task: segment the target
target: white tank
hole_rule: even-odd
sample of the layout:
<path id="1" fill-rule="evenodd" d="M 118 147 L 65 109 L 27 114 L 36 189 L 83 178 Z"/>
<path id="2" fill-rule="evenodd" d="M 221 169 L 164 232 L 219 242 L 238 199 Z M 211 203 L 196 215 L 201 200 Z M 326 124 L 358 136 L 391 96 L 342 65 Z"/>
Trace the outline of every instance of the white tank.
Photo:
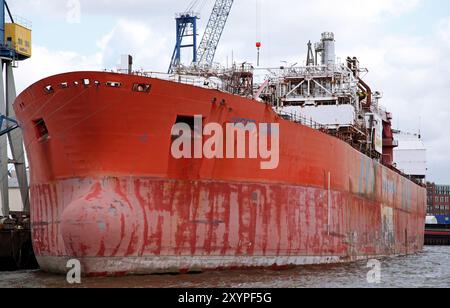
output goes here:
<path id="1" fill-rule="evenodd" d="M 327 66 L 336 64 L 335 63 L 336 56 L 335 51 L 335 44 L 334 33 L 330 32 L 326 32 L 322 33 L 322 40 L 321 38 L 323 48 L 322 57 L 322 65 L 326 65 Z"/>

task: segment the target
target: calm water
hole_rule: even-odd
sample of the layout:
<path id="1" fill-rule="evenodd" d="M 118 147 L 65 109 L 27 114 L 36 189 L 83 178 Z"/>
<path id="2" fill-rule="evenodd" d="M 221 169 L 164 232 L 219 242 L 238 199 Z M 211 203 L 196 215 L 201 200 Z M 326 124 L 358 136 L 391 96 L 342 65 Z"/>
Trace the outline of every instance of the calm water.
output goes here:
<path id="1" fill-rule="evenodd" d="M 191 275 L 181 275 L 141 276 L 133 277 L 84 279 L 81 287 L 171 287 L 189 288 L 194 287 L 209 288 L 213 287 L 236 288 L 275 288 L 322 287 L 327 288 L 332 287 L 362 287 L 366 288 L 379 287 L 441 287 L 450 288 L 450 247 L 427 247 L 423 253 L 405 257 L 389 258 L 381 259 L 382 271 L 381 283 L 377 285 L 368 284 L 366 278 L 368 273 L 367 262 L 361 262 L 353 264 L 343 265 L 302 267 L 283 271 L 259 270 L 214 272 Z M 70 287 L 65 281 L 65 277 L 45 274 L 38 271 L 29 271 L 27 272 L 0 273 L 0 288 L 45 287 Z"/>

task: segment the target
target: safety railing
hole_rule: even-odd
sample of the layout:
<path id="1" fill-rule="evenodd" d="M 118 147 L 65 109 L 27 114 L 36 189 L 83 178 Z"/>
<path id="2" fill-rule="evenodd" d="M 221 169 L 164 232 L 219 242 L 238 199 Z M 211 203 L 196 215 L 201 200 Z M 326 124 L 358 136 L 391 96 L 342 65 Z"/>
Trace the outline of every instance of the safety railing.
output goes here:
<path id="1" fill-rule="evenodd" d="M 311 118 L 309 119 L 300 115 L 296 113 L 292 113 L 280 110 L 275 110 L 283 119 L 294 122 L 301 125 L 307 126 L 316 130 L 327 131 L 328 131 L 328 127 L 315 121 Z"/>

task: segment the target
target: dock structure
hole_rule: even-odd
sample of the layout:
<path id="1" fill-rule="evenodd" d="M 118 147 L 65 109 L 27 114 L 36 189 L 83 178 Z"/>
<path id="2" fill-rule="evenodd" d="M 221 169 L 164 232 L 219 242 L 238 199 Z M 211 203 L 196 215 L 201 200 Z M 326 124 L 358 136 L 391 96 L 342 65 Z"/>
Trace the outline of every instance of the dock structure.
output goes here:
<path id="1" fill-rule="evenodd" d="M 10 212 L 10 218 L 4 218 L 0 219 L 0 270 L 32 269 L 37 267 L 37 263 L 33 252 L 30 229 L 30 220 L 28 216 L 23 214 L 23 212 Z"/>
<path id="2" fill-rule="evenodd" d="M 28 178 L 26 170 L 26 166 L 23 136 L 13 108 L 16 97 L 16 90 L 14 72 L 18 62 L 30 58 L 32 53 L 31 36 L 31 28 L 30 24 L 13 16 L 6 1 L 0 0 L 0 124 L 0 234 L 0 269 L 19 269 L 28 268 L 35 262 L 32 248 L 30 222 L 30 204 Z M 10 185 L 13 173 L 18 186 L 19 196 L 20 212 L 11 208 Z M 8 146 L 11 153 L 11 159 L 8 155 Z"/>
<path id="3" fill-rule="evenodd" d="M 426 224 L 425 237 L 425 244 L 429 246 L 449 246 L 450 244 L 450 224 L 428 224 L 427 226 Z"/>

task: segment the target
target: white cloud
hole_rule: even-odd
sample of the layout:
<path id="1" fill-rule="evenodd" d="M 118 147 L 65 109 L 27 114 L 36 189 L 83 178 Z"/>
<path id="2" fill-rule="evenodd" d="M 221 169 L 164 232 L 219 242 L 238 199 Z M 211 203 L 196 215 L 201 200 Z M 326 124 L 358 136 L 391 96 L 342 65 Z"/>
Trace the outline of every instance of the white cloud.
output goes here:
<path id="1" fill-rule="evenodd" d="M 169 42 L 167 37 L 160 35 L 144 23 L 140 22 L 121 19 L 110 33 L 106 34 L 97 44 L 100 47 L 103 59 L 102 63 L 106 68 L 116 67 L 122 54 L 129 54 L 133 55 L 136 65 L 136 69 L 141 68 L 146 69 L 151 68 L 152 70 L 163 71 L 167 70 L 168 64 L 170 60 L 169 55 Z"/>
<path id="2" fill-rule="evenodd" d="M 170 60 L 169 53 L 170 48 L 166 37 L 158 35 L 144 23 L 121 19 L 111 31 L 98 40 L 96 49 L 92 50 L 92 54 L 88 55 L 82 55 L 75 51 L 50 50 L 45 47 L 37 45 L 33 45 L 33 58 L 20 63 L 20 68 L 16 70 L 16 80 L 18 91 L 24 90 L 28 86 L 37 81 L 45 77 L 70 71 L 116 69 L 119 63 L 122 54 L 132 54 L 136 64 L 135 69 L 150 69 L 160 71 L 166 71 Z"/>
<path id="3" fill-rule="evenodd" d="M 15 74 L 18 91 L 24 90 L 28 86 L 37 81 L 45 77 L 70 71 L 92 70 L 96 70 L 100 69 L 102 55 L 99 53 L 94 53 L 90 56 L 83 56 L 73 51 L 51 51 L 44 47 L 35 44 L 33 47 L 33 58 L 20 63 L 18 69 L 16 69 Z"/>
<path id="4" fill-rule="evenodd" d="M 450 182 L 450 176 L 448 172 L 450 165 L 448 154 L 450 150 L 450 105 L 448 101 L 450 94 L 449 82 L 450 70 L 449 60 L 447 56 L 450 52 L 450 46 L 447 40 L 450 27 L 446 27 L 448 20 L 437 21 L 436 31 L 425 36 L 388 35 L 378 40 L 369 48 L 364 49 L 360 54 L 362 62 L 370 68 L 371 72 L 368 77 L 372 85 L 384 92 L 384 98 L 382 102 L 393 114 L 396 127 L 406 131 L 416 132 L 421 131 L 428 149 L 429 175 L 431 180 L 442 182 Z"/>
<path id="5" fill-rule="evenodd" d="M 111 15 L 123 17 L 129 16 L 150 17 L 155 15 L 155 11 L 159 13 L 164 12 L 173 15 L 172 10 L 178 6 L 181 11 L 186 8 L 188 2 L 171 0 L 129 0 L 125 1 L 119 0 L 78 0 L 81 10 L 82 15 Z M 18 0 L 8 4 L 14 12 L 31 12 L 34 14 L 44 14 L 50 17 L 60 17 L 65 18 L 68 13 L 73 9 L 75 0 Z"/>
<path id="6" fill-rule="evenodd" d="M 234 3 L 234 14 L 245 15 L 244 22 L 255 12 L 256 1 L 261 3 L 263 10 L 287 20 L 294 16 L 301 17 L 297 21 L 309 21 L 309 18 L 315 19 L 319 16 L 327 15 L 327 20 L 359 20 L 365 23 L 377 21 L 386 14 L 397 16 L 416 8 L 423 0 L 345 0 L 341 1 L 331 0 L 299 1 L 295 0 L 241 0 Z M 93 15 L 102 15 L 138 18 L 155 19 L 173 17 L 175 12 L 181 12 L 186 9 L 191 1 L 167 0 L 90 0 L 79 0 L 82 14 Z M 17 0 L 10 4 L 14 11 L 23 12 L 31 11 L 38 14 L 54 15 L 58 17 L 65 16 L 71 9 L 73 0 Z M 203 8 L 206 17 L 214 1 L 210 0 Z"/>
<path id="7" fill-rule="evenodd" d="M 450 48 L 450 17 L 443 19 L 438 22 L 437 29 L 438 34 L 441 40 Z"/>

